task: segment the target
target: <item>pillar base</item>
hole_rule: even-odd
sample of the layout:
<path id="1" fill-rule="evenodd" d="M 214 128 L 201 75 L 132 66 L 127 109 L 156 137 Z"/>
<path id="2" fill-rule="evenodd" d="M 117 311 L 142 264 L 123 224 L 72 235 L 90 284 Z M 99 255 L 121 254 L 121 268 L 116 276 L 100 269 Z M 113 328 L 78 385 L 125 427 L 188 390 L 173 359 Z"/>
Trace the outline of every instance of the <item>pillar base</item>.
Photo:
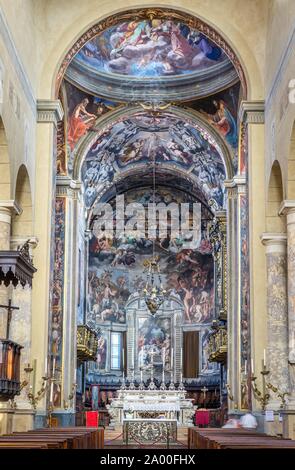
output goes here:
<path id="1" fill-rule="evenodd" d="M 60 412 L 53 412 L 52 414 L 52 418 L 56 420 L 56 423 L 58 427 L 62 427 L 75 426 L 75 416 L 76 416 L 75 412 L 66 412 L 62 411 Z"/>
<path id="2" fill-rule="evenodd" d="M 15 410 L 10 408 L 7 402 L 0 402 L 0 435 L 4 434 L 8 434 L 13 432 L 13 419 L 15 411 Z"/>
<path id="3" fill-rule="evenodd" d="M 26 432 L 26 431 L 34 429 L 34 425 L 35 411 L 31 409 L 16 409 L 14 413 L 13 422 L 13 432 Z"/>
<path id="4" fill-rule="evenodd" d="M 283 421 L 283 437 L 285 438 L 289 438 L 295 440 L 295 407 L 293 410 L 289 409 L 284 410 L 282 411 Z"/>

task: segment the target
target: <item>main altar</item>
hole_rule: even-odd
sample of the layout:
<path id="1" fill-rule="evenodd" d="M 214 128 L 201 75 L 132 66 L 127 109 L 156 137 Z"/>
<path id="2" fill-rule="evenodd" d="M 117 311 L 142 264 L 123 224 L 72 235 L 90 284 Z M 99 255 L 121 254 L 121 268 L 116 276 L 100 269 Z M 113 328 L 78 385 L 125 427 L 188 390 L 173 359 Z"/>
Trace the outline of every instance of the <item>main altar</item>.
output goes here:
<path id="1" fill-rule="evenodd" d="M 119 389 L 117 398 L 114 398 L 108 407 L 108 411 L 111 418 L 110 425 L 118 426 L 123 424 L 124 420 L 129 419 L 144 420 L 157 419 L 175 420 L 179 426 L 192 426 L 195 409 L 191 399 L 186 398 L 186 391 L 183 389 L 153 389 L 145 388 L 123 389 Z"/>

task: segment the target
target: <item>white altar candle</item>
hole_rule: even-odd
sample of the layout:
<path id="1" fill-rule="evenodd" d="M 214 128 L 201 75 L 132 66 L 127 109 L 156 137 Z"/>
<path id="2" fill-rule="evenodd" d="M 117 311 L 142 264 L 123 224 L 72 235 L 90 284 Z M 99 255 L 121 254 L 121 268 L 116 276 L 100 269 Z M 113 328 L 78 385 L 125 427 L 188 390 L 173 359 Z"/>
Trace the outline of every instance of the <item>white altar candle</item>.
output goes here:
<path id="1" fill-rule="evenodd" d="M 140 372 L 141 382 L 143 382 L 143 371 L 141 370 Z"/>
<path id="2" fill-rule="evenodd" d="M 263 359 L 263 365 L 265 368 L 266 364 L 266 351 L 264 348 Z"/>
<path id="3" fill-rule="evenodd" d="M 44 375 L 47 376 L 48 368 L 48 357 L 46 353 L 45 362 L 44 368 L 45 372 Z"/>
<path id="4" fill-rule="evenodd" d="M 53 360 L 53 365 L 52 374 L 52 378 L 54 378 L 55 374 L 56 361 L 56 357 L 54 357 Z"/>
<path id="5" fill-rule="evenodd" d="M 245 360 L 245 374 L 247 377 L 247 360 Z"/>
<path id="6" fill-rule="evenodd" d="M 251 359 L 251 371 L 253 375 L 254 373 L 254 361 L 252 357 Z"/>
<path id="7" fill-rule="evenodd" d="M 123 371 L 125 367 L 125 351 L 123 347 L 122 352 L 122 361 Z"/>

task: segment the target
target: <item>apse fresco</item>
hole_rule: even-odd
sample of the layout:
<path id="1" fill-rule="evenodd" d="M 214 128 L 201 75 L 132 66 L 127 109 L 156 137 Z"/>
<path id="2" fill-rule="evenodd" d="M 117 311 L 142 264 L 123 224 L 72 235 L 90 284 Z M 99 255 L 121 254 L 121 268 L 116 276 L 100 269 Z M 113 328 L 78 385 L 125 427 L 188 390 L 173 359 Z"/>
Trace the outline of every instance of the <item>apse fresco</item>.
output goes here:
<path id="1" fill-rule="evenodd" d="M 79 51 L 74 60 L 82 62 L 90 68 L 103 73 L 126 75 L 139 78 L 156 78 L 191 74 L 211 69 L 214 65 L 226 61 L 226 56 L 221 49 L 200 32 L 191 28 L 186 24 L 172 20 L 153 19 L 149 20 L 122 22 L 107 29 L 90 41 Z"/>
<path id="2" fill-rule="evenodd" d="M 142 112 L 117 121 L 103 130 L 92 145 L 87 154 L 82 170 L 82 175 L 85 186 L 85 200 L 87 208 L 92 205 L 99 191 L 104 187 L 105 183 L 114 181 L 116 173 L 139 164 L 145 165 L 150 168 L 151 163 L 162 164 L 188 172 L 202 191 L 207 201 L 212 198 L 221 209 L 224 204 L 224 186 L 225 172 L 219 149 L 205 130 L 170 113 L 156 114 Z"/>
<path id="3" fill-rule="evenodd" d="M 136 238 L 126 235 L 119 238 L 106 239 L 105 237 L 98 239 L 93 235 L 89 243 L 88 302 L 88 319 L 97 325 L 107 322 L 125 323 L 126 319 L 125 305 L 131 293 L 141 293 L 146 283 L 146 277 L 143 272 L 145 260 L 151 258 L 154 254 L 159 257 L 159 262 L 163 283 L 167 289 L 182 301 L 184 307 L 183 322 L 191 324 L 203 324 L 210 323 L 214 314 L 214 271 L 211 245 L 208 239 L 208 233 L 207 226 L 210 215 L 208 210 L 202 212 L 206 220 L 202 220 L 202 236 L 200 244 L 196 249 L 184 249 L 184 238 L 171 239 L 168 233 L 167 238 L 156 241 L 154 247 L 152 241 L 147 238 Z M 157 202 L 189 202 L 193 199 L 181 191 L 165 188 L 158 188 L 155 194 Z M 152 190 L 149 188 L 138 190 L 132 190 L 124 196 L 127 203 L 136 201 L 147 205 L 153 196 Z"/>
<path id="4" fill-rule="evenodd" d="M 163 362 L 163 351 L 165 351 L 165 368 L 169 370 L 171 363 L 171 318 L 161 318 L 149 317 L 147 318 L 139 318 L 137 328 L 137 359 L 138 367 L 144 369 L 148 367 L 153 361 L 155 368 L 161 368 L 162 372 Z"/>

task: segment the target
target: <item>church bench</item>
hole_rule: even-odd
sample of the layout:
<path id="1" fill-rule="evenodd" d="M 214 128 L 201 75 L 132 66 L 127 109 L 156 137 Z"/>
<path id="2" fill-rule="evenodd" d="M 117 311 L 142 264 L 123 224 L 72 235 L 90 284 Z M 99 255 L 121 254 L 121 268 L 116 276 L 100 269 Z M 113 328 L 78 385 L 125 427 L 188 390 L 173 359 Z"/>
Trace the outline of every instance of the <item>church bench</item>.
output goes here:
<path id="1" fill-rule="evenodd" d="M 82 427 L 73 427 L 51 428 L 41 428 L 28 432 L 34 432 L 65 433 L 84 434 L 88 437 L 88 448 L 100 449 L 104 448 L 104 428 L 96 428 L 86 427 L 80 426 Z"/>
<path id="2" fill-rule="evenodd" d="M 66 443 L 64 440 L 52 439 L 54 440 L 43 439 L 37 438 L 39 439 L 33 439 L 30 437 L 20 437 L 12 436 L 2 437 L 1 435 L 0 440 L 0 444 L 3 443 L 7 444 L 8 443 L 12 443 L 21 445 L 28 444 L 34 444 L 47 445 L 48 449 L 62 449 L 66 448 Z"/>
<path id="3" fill-rule="evenodd" d="M 200 448 L 200 444 L 205 440 L 207 436 L 220 435 L 243 435 L 243 434 L 247 435 L 264 436 L 268 436 L 264 433 L 259 433 L 255 430 L 249 430 L 241 428 L 234 429 L 230 428 L 208 428 L 204 429 L 188 428 L 188 448 Z"/>
<path id="4" fill-rule="evenodd" d="M 85 449 L 90 448 L 96 449 L 98 440 L 97 435 L 95 431 L 90 432 L 77 430 L 69 431 L 65 431 L 61 428 L 48 428 L 50 429 L 33 430 L 28 432 L 32 434 L 50 435 L 48 436 L 57 435 L 63 436 L 74 439 L 74 444 L 73 448 L 83 448 Z"/>
<path id="5" fill-rule="evenodd" d="M 58 439 L 66 443 L 65 448 L 70 449 L 79 449 L 86 448 L 87 444 L 87 441 L 85 442 L 84 436 L 79 436 L 71 434 L 65 433 L 50 433 L 34 431 L 35 432 L 17 432 L 10 435 L 10 437 L 21 437 L 31 439 L 48 439 L 50 442 Z"/>
<path id="6" fill-rule="evenodd" d="M 242 437 L 238 437 L 232 436 L 232 438 L 216 440 L 209 443 L 208 449 L 217 449 L 240 448 L 272 448 L 277 449 L 284 448 L 290 448 L 295 449 L 295 443 L 290 440 L 280 439 L 264 438 L 264 439 L 257 437 L 252 436 L 252 437 L 246 436 Z"/>
<path id="7" fill-rule="evenodd" d="M 3 449 L 48 449 L 48 448 L 47 444 L 43 444 L 33 443 L 32 442 L 26 443 L 4 442 L 0 442 L 0 450 Z"/>
<path id="8" fill-rule="evenodd" d="M 295 448 L 295 442 L 287 439 L 281 439 L 277 437 L 267 435 L 263 433 L 259 433 L 254 430 L 238 429 L 204 429 L 200 430 L 192 429 L 190 427 L 188 435 L 188 448 L 210 449 L 233 448 Z"/>

